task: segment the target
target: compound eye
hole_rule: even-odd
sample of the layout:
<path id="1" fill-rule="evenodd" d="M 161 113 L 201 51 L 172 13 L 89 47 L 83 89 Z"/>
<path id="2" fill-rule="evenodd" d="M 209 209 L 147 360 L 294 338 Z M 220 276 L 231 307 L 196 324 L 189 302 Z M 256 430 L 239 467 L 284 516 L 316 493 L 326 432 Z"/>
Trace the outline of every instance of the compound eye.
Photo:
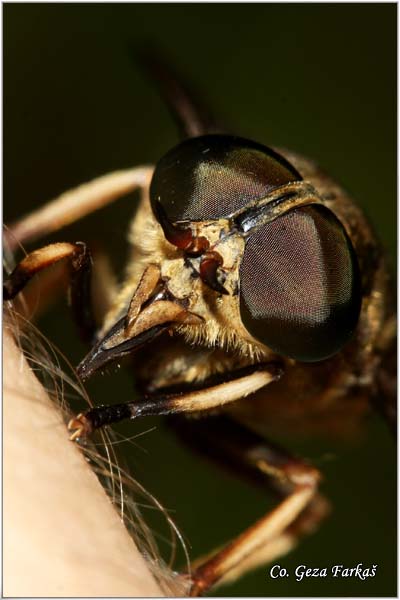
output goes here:
<path id="1" fill-rule="evenodd" d="M 217 219 L 230 216 L 251 202 L 264 197 L 272 190 L 284 184 L 302 179 L 298 172 L 281 156 L 263 145 L 238 137 L 214 134 L 188 139 L 171 150 L 157 164 L 150 187 L 150 196 L 154 214 L 157 215 L 156 203 L 160 202 L 168 220 L 174 223 L 178 221 L 197 221 Z"/>
<path id="2" fill-rule="evenodd" d="M 358 264 L 352 244 L 341 223 L 330 210 L 322 205 L 309 205 L 290 211 L 253 231 L 246 244 L 240 270 L 240 309 L 242 321 L 249 333 L 260 342 L 281 355 L 307 362 L 320 361 L 337 353 L 350 338 L 357 324 L 361 306 L 361 290 Z"/>

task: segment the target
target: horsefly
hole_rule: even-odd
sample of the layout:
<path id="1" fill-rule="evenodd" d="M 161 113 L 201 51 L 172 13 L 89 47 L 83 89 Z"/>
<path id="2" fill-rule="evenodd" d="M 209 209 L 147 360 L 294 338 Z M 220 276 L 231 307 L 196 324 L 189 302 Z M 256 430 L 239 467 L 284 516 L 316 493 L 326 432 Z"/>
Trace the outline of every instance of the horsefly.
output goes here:
<path id="1" fill-rule="evenodd" d="M 280 504 L 237 537 L 193 567 L 191 595 L 202 595 L 219 582 L 234 578 L 291 550 L 302 536 L 313 531 L 326 513 L 327 503 L 318 490 L 320 471 L 272 443 L 264 434 L 265 429 L 288 430 L 301 420 L 317 428 L 335 427 L 339 418 L 358 419 L 373 402 L 394 423 L 392 393 L 394 386 L 388 358 L 395 344 L 395 319 L 388 272 L 380 246 L 364 214 L 343 189 L 305 158 L 227 133 L 205 113 L 171 71 L 153 58 L 147 64 L 179 124 L 183 139 L 153 166 L 143 166 L 107 175 L 66 194 L 8 228 L 9 245 L 31 241 L 59 229 L 131 191 L 140 189 L 142 199 L 128 231 L 132 253 L 122 285 L 118 288 L 99 328 L 91 313 L 90 289 L 92 258 L 86 243 L 55 243 L 31 252 L 19 263 L 4 284 L 4 300 L 12 300 L 36 273 L 62 260 L 69 262 L 71 278 L 70 295 L 73 312 L 82 336 L 92 347 L 76 369 L 83 382 L 109 364 L 132 354 L 138 386 L 143 393 L 141 400 L 91 408 L 70 420 L 71 440 L 82 439 L 100 428 L 125 419 L 141 419 L 149 415 L 168 415 L 180 435 L 193 446 L 213 447 L 223 460 L 235 461 L 242 470 L 259 473 L 280 497 Z M 187 419 L 187 414 L 203 418 Z"/>

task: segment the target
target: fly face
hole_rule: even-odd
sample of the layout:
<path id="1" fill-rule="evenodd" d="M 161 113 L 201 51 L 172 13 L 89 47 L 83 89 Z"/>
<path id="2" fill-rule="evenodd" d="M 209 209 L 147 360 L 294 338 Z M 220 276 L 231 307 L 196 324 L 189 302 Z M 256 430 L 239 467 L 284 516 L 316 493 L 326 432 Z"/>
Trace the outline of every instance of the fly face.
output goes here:
<path id="1" fill-rule="evenodd" d="M 188 282 L 187 269 L 191 270 L 192 288 L 190 294 L 190 310 L 204 318 L 204 328 L 216 323 L 223 329 L 234 331 L 238 340 L 255 345 L 264 354 L 272 351 L 280 355 L 302 361 L 320 361 L 338 352 L 350 338 L 358 322 L 361 304 L 361 290 L 358 264 L 352 244 L 343 226 L 330 209 L 325 206 L 314 188 L 303 181 L 299 173 L 281 156 L 268 148 L 244 139 L 225 135 L 209 135 L 188 140 L 169 152 L 157 165 L 150 188 L 152 210 L 168 240 L 183 252 L 185 259 L 177 271 Z M 166 277 L 174 281 L 165 268 Z"/>
<path id="2" fill-rule="evenodd" d="M 150 210 L 142 235 L 146 240 L 146 257 L 140 277 L 128 276 L 116 307 L 110 313 L 95 345 L 77 369 L 83 379 L 152 340 L 167 329 L 184 336 L 191 344 L 232 351 L 251 363 L 276 357 L 303 362 L 319 362 L 339 352 L 353 334 L 359 319 L 361 304 L 361 289 L 358 263 L 352 243 L 344 227 L 310 183 L 305 182 L 295 168 L 276 152 L 262 145 L 238 137 L 214 134 L 189 139 L 172 149 L 157 164 L 150 183 Z"/>
<path id="3" fill-rule="evenodd" d="M 313 186 L 305 182 L 293 166 L 273 150 L 243 138 L 215 134 L 189 139 L 171 150 L 157 164 L 150 185 L 150 202 L 153 216 L 161 227 L 166 246 L 161 244 L 161 255 L 157 256 L 156 246 L 161 242 L 155 235 L 153 248 L 148 249 L 148 261 L 155 271 L 150 280 L 148 273 L 141 285 L 140 302 L 131 281 L 126 282 L 126 295 L 118 325 L 103 333 L 101 341 L 79 366 L 81 376 L 86 377 L 108 362 L 119 358 L 168 326 L 185 335 L 187 340 L 205 345 L 238 350 L 241 354 L 255 356 L 259 359 L 274 355 L 301 361 L 321 361 L 338 352 L 350 338 L 358 322 L 361 304 L 361 291 L 358 264 L 352 244 L 343 226 L 330 209 L 325 206 Z"/>

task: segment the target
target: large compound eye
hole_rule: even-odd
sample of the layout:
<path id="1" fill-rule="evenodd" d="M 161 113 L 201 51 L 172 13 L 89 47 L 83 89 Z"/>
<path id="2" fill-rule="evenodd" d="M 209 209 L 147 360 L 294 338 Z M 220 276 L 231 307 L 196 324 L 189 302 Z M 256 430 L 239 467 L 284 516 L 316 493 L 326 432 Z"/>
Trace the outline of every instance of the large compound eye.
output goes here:
<path id="1" fill-rule="evenodd" d="M 279 354 L 302 361 L 317 361 L 325 359 L 339 351 L 353 333 L 358 321 L 361 304 L 361 291 L 358 264 L 351 242 L 342 225 L 331 211 L 322 205 L 310 205 L 293 209 L 252 232 L 246 244 L 240 270 L 240 308 L 243 324 L 253 337 Z"/>
<path id="2" fill-rule="evenodd" d="M 254 142 L 237 137 L 222 135 L 208 135 L 189 139 L 174 148 L 159 161 L 152 179 L 150 190 L 151 204 L 156 215 L 155 203 L 160 202 L 169 221 L 174 222 L 187 220 L 192 221 L 208 220 L 228 217 L 251 202 L 264 197 L 272 190 L 284 184 L 302 179 L 298 172 L 282 157 L 270 149 Z"/>

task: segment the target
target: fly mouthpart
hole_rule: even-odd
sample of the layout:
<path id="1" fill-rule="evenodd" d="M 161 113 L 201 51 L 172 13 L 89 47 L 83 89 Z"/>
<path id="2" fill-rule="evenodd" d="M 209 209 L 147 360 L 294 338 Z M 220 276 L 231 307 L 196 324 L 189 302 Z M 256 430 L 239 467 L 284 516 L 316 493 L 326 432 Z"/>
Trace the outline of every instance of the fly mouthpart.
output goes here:
<path id="1" fill-rule="evenodd" d="M 105 335 L 102 339 L 98 341 L 88 354 L 77 367 L 78 376 L 83 380 L 87 380 L 93 373 L 103 368 L 108 364 L 116 361 L 128 355 L 152 341 L 163 332 L 175 324 L 186 324 L 197 325 L 203 322 L 202 318 L 188 311 L 178 303 L 166 300 L 161 300 L 152 303 L 139 313 L 131 328 L 127 332 L 126 323 L 126 316 L 122 317 Z"/>
<path id="2" fill-rule="evenodd" d="M 124 329 L 124 319 L 120 319 L 117 323 L 103 339 L 95 345 L 92 349 L 79 364 L 76 369 L 77 374 L 82 381 L 89 379 L 95 372 L 101 369 L 103 371 L 105 366 L 128 355 L 153 340 L 171 325 L 168 323 L 150 328 L 138 335 L 112 347 L 106 347 L 106 345 L 118 330 Z"/>

